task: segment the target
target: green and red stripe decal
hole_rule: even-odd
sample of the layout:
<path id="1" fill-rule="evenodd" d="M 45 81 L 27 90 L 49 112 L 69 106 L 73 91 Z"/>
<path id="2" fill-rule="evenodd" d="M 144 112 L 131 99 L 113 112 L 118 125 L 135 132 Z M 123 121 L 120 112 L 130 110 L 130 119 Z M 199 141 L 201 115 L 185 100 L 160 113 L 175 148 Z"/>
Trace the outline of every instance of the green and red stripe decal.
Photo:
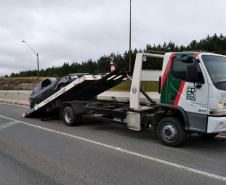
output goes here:
<path id="1" fill-rule="evenodd" d="M 181 81 L 181 83 L 177 94 L 176 98 L 174 102 L 174 106 L 175 104 L 177 106 L 180 99 L 181 95 L 182 94 L 185 83 L 185 81 Z"/>
<path id="2" fill-rule="evenodd" d="M 173 53 L 170 57 L 170 58 L 166 66 L 165 70 L 163 74 L 161 86 L 161 91 L 163 86 L 167 75 L 172 62 L 172 60 L 174 57 L 176 53 Z"/>
<path id="3" fill-rule="evenodd" d="M 177 106 L 181 97 L 181 95 L 183 91 L 185 85 L 185 81 L 177 80 L 178 79 L 173 79 L 171 73 L 171 67 L 172 61 L 175 56 L 178 56 L 182 53 L 178 53 L 174 52 L 176 53 L 172 53 L 168 61 L 165 69 L 163 75 L 161 85 L 161 103 L 172 104 L 170 105 L 175 105 Z M 171 94 L 176 97 L 174 101 L 172 102 L 170 102 L 168 97 L 169 95 L 170 94 Z M 188 53 L 188 55 L 190 54 L 193 58 L 195 58 L 201 53 L 194 53 L 191 55 L 191 53 Z M 168 87 L 165 82 L 168 77 L 168 80 L 170 85 Z M 183 54 L 185 54 L 184 52 Z M 171 87 L 172 86 L 174 87 Z"/>

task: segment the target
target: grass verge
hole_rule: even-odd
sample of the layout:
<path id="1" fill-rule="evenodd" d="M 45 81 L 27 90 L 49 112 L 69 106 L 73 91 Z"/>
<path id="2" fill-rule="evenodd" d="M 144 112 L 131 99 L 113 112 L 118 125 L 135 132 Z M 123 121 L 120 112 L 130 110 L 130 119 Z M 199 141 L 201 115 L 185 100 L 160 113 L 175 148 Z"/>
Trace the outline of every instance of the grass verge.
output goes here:
<path id="1" fill-rule="evenodd" d="M 159 82 L 157 81 L 141 81 L 141 83 L 140 87 L 146 92 L 158 92 Z M 129 87 L 129 82 L 131 81 L 127 78 L 125 81 L 118 85 L 110 89 L 110 91 L 128 91 Z"/>

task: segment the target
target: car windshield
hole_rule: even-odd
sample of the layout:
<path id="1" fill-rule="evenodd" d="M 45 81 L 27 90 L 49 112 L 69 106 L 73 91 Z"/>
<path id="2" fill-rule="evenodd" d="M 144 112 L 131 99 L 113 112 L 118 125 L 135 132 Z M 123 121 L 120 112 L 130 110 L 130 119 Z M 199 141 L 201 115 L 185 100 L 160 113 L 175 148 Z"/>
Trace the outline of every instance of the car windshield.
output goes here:
<path id="1" fill-rule="evenodd" d="M 214 83 L 226 83 L 226 57 L 221 56 L 207 55 L 203 55 L 202 58 L 206 67 L 213 82 Z"/>
<path id="2" fill-rule="evenodd" d="M 57 80 L 57 78 L 49 78 L 50 81 L 53 82 Z"/>

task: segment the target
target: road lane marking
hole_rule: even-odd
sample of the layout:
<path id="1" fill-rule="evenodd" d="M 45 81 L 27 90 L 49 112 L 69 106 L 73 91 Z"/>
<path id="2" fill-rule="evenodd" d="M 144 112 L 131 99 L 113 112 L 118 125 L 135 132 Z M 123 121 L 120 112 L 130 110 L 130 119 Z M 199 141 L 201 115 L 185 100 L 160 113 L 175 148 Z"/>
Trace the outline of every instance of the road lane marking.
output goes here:
<path id="1" fill-rule="evenodd" d="M 173 167 L 183 170 L 187 171 L 201 175 L 211 178 L 213 178 L 217 180 L 224 181 L 226 182 L 226 177 L 218 175 L 200 170 L 193 168 L 192 168 L 175 163 L 167 161 L 153 157 L 142 154 L 117 147 L 106 144 L 88 139 L 81 137 L 69 134 L 55 130 L 47 128 L 40 126 L 35 125 L 25 122 L 17 120 L 7 117 L 0 115 L 0 117 L 7 119 L 26 125 L 36 128 L 38 128 L 47 131 L 65 136 L 87 142 L 93 144 L 108 148 L 113 150 L 117 151 L 131 155 L 141 158 L 156 162 L 167 165 Z"/>
<path id="2" fill-rule="evenodd" d="M 0 130 L 14 125 L 18 123 L 20 123 L 20 121 L 16 120 L 13 121 L 0 126 Z"/>

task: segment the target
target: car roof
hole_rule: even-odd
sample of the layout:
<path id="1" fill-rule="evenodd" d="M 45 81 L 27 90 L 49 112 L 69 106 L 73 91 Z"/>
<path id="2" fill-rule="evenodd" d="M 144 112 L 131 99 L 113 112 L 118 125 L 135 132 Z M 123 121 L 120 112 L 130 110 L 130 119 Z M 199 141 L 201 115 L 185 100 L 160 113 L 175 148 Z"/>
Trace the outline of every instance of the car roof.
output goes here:
<path id="1" fill-rule="evenodd" d="M 88 75 L 90 73 L 75 73 L 71 74 L 67 74 L 70 76 L 77 75 Z"/>

